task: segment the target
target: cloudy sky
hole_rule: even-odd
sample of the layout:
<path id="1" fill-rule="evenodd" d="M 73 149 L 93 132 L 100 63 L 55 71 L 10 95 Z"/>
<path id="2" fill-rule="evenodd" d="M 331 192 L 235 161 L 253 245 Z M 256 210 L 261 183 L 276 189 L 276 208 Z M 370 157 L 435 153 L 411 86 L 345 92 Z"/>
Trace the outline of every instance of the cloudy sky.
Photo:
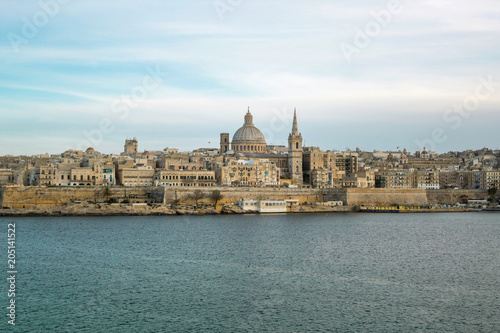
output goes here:
<path id="1" fill-rule="evenodd" d="M 256 126 L 262 130 L 269 143 L 284 144 L 291 127 L 293 108 L 297 108 L 300 129 L 307 145 L 330 149 L 396 150 L 398 146 L 413 151 L 426 146 L 441 152 L 483 147 L 500 148 L 500 7 L 497 0 L 427 0 L 389 1 L 285 0 L 201 0 L 85 1 L 63 0 L 19 1 L 0 0 L 0 155 L 54 153 L 91 146 L 102 152 L 121 152 L 126 137 L 138 137 L 140 150 L 156 150 L 172 147 L 188 150 L 204 147 L 218 147 L 219 132 L 234 133 L 242 123 L 247 107 L 251 108 Z"/>

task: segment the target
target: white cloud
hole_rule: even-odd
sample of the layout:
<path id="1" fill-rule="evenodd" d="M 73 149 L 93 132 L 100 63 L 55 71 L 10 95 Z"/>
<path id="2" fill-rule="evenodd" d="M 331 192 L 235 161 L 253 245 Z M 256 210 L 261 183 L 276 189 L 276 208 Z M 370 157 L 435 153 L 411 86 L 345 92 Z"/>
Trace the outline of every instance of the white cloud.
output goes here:
<path id="1" fill-rule="evenodd" d="M 104 117 L 114 118 L 121 128 L 108 138 L 117 140 L 124 129 L 147 134 L 151 121 L 164 126 L 185 125 L 198 128 L 197 133 L 178 139 L 190 149 L 198 134 L 201 142 L 226 128 L 238 127 L 247 106 L 251 106 L 256 116 L 266 127 L 272 109 L 293 108 L 305 113 L 304 122 L 362 122 L 361 130 L 371 130 L 369 122 L 404 114 L 415 120 L 420 115 L 439 120 L 444 109 L 471 93 L 480 77 L 492 74 L 500 82 L 500 52 L 496 46 L 499 35 L 500 8 L 494 0 L 466 1 L 404 1 L 404 10 L 348 65 L 339 48 L 340 42 L 352 42 L 356 30 L 373 19 L 370 12 L 385 9 L 388 2 L 359 1 L 348 3 L 337 1 L 246 1 L 227 14 L 224 21 L 220 20 L 210 1 L 175 2 L 171 1 L 102 1 L 70 2 L 16 54 L 5 37 L 0 41 L 0 97 L 3 101 L 0 120 L 17 121 L 53 119 L 53 123 L 41 121 L 31 132 L 43 144 L 46 130 L 57 130 L 57 121 L 63 121 L 76 137 Z M 110 103 L 131 91 L 144 78 L 146 66 L 159 66 L 168 73 L 161 87 L 153 91 L 122 121 L 110 109 Z M 21 32 L 23 17 L 30 17 L 38 8 L 37 4 L 4 2 L 0 26 L 3 32 Z M 486 129 L 489 121 L 485 116 L 500 100 L 498 93 L 480 105 L 476 126 L 479 133 L 482 118 Z M 499 135 L 485 131 L 483 135 L 471 139 L 478 145 L 480 141 L 493 142 Z M 379 133 L 391 141 L 391 132 L 386 130 Z M 347 135 L 342 128 L 335 135 Z M 53 140 L 46 140 L 47 145 L 55 144 Z M 24 150 L 21 140 L 18 150 Z M 311 144 L 326 145 L 326 141 Z"/>

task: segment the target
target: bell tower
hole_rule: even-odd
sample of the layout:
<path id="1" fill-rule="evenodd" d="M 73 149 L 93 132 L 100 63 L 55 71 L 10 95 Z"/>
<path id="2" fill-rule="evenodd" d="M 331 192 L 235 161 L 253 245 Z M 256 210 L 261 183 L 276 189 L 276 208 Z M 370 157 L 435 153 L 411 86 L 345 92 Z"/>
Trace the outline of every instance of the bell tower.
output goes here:
<path id="1" fill-rule="evenodd" d="M 219 154 L 226 154 L 229 149 L 229 133 L 221 133 L 220 136 L 220 149 Z"/>
<path id="2" fill-rule="evenodd" d="M 135 157 L 137 155 L 138 151 L 138 142 L 136 138 L 135 137 L 132 139 L 127 139 L 125 140 L 124 149 L 124 155 L 131 156 Z"/>
<path id="3" fill-rule="evenodd" d="M 291 180 L 293 185 L 299 186 L 303 184 L 303 177 L 302 164 L 303 154 L 302 141 L 303 141 L 301 133 L 298 130 L 296 111 L 295 108 L 293 121 L 292 130 L 288 138 L 288 166 Z"/>

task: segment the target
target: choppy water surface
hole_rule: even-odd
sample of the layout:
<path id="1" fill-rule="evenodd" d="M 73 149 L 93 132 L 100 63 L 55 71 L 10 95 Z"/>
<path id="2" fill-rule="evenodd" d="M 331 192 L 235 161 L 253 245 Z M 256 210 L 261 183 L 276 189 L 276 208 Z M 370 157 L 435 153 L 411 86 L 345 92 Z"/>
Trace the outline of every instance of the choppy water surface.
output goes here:
<path id="1" fill-rule="evenodd" d="M 440 332 L 498 332 L 500 328 L 500 285 L 499 280 L 500 214 L 465 214 L 360 214 L 178 217 L 91 217 L 0 219 L 3 229 L 12 221 L 16 223 L 18 284 L 16 331 L 29 332 L 404 332 L 417 331 Z M 10 329 L 4 316 L 0 328 Z M 2 291 L 3 307 L 7 304 L 6 293 Z M 6 235 L 0 243 L 6 251 Z"/>

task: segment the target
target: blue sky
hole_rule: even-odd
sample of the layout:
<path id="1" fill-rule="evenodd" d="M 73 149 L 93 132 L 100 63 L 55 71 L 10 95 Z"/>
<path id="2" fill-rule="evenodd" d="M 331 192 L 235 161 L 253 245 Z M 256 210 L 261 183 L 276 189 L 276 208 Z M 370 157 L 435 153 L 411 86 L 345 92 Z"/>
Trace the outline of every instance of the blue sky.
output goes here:
<path id="1" fill-rule="evenodd" d="M 241 124 L 248 105 L 254 115 L 254 123 L 265 133 L 268 143 L 285 144 L 290 127 L 293 108 L 297 108 L 299 127 L 307 144 L 329 149 L 393 150 L 401 146 L 413 152 L 425 145 L 441 152 L 483 147 L 500 148 L 500 46 L 500 7 L 497 0 L 419 1 L 378 1 L 274 0 L 104 1 L 47 0 L 18 2 L 2 0 L 0 4 L 0 141 L 0 155 L 50 153 L 92 146 L 102 152 L 122 152 L 125 137 L 138 137 L 140 150 L 159 150 L 168 146 L 188 150 L 204 147 L 218 147 L 219 132 L 234 133 Z M 357 50 L 346 58 L 346 44 Z"/>

